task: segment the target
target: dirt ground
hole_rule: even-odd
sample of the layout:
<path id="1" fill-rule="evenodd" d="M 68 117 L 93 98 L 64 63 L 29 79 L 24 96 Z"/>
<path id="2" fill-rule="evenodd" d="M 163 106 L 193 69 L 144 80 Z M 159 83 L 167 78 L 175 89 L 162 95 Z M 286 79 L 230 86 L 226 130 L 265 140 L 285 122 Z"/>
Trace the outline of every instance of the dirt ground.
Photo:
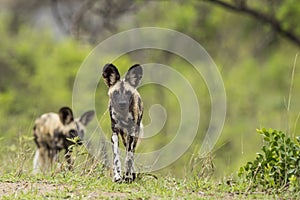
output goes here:
<path id="1" fill-rule="evenodd" d="M 63 189 L 64 187 L 65 186 L 61 186 L 52 184 L 42 183 L 43 182 L 32 183 L 24 181 L 20 181 L 22 182 L 1 182 L 0 185 L 0 198 L 7 195 L 11 195 L 13 194 L 17 195 L 20 193 L 28 192 L 30 191 L 34 191 L 38 194 L 42 195 L 46 193 L 51 191 Z"/>
<path id="2" fill-rule="evenodd" d="M 47 197 L 47 194 L 52 193 L 59 192 L 60 190 L 63 191 L 67 190 L 68 185 L 59 185 L 48 183 L 42 182 L 38 182 L 34 183 L 23 181 L 19 181 L 21 182 L 0 182 L 0 199 L 5 196 L 9 195 L 9 196 L 13 195 L 17 196 L 23 193 L 31 192 L 36 193 L 37 196 L 43 196 Z M 96 192 L 92 192 L 85 197 L 87 199 L 97 199 L 100 197 L 120 198 L 122 199 L 127 197 L 129 193 L 112 192 L 98 191 L 94 191 Z"/>

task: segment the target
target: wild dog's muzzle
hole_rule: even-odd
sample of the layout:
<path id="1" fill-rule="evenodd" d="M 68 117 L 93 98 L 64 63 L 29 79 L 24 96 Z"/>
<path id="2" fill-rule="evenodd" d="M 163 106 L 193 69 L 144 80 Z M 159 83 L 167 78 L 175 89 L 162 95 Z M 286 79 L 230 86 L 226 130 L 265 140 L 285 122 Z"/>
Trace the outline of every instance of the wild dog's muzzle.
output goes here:
<path id="1" fill-rule="evenodd" d="M 119 101 L 118 105 L 119 105 L 120 110 L 123 111 L 127 109 L 128 111 L 128 102 L 126 101 Z"/>

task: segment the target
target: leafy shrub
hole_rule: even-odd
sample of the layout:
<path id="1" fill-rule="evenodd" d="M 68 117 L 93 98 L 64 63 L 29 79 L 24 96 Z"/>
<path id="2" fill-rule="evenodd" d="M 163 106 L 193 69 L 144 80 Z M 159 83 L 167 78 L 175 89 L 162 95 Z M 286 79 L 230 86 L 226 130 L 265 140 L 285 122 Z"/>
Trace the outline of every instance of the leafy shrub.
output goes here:
<path id="1" fill-rule="evenodd" d="M 290 138 L 286 136 L 285 132 L 269 129 L 270 130 L 261 129 L 256 131 L 263 136 L 266 143 L 262 148 L 263 153 L 257 153 L 256 159 L 252 162 L 248 162 L 245 166 L 241 167 L 238 175 L 243 180 L 249 183 L 249 189 L 261 188 L 265 190 L 274 189 L 277 191 L 288 189 L 295 191 L 300 191 L 300 158 L 299 154 L 300 150 L 300 139 L 299 137 L 294 141 Z"/>

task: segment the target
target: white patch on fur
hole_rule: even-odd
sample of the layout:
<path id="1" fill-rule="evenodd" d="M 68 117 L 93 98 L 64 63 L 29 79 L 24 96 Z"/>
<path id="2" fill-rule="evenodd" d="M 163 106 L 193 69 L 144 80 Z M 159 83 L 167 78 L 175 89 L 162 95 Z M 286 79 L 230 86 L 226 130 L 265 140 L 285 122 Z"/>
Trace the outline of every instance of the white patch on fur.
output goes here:
<path id="1" fill-rule="evenodd" d="M 37 150 L 34 157 L 33 162 L 33 174 L 35 174 L 39 173 L 40 169 L 39 156 L 39 151 Z"/>
<path id="2" fill-rule="evenodd" d="M 118 150 L 118 135 L 114 133 L 112 136 L 113 148 L 114 159 L 113 160 L 113 168 L 114 174 L 113 181 L 115 182 L 121 180 L 121 163 Z"/>

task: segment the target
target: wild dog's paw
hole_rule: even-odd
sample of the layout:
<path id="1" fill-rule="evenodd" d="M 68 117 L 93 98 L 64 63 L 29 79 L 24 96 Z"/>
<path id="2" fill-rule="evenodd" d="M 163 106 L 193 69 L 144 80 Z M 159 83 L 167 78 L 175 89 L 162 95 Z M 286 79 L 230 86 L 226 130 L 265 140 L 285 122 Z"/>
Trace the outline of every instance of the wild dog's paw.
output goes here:
<path id="1" fill-rule="evenodd" d="M 135 180 L 136 176 L 136 174 L 134 173 L 130 173 L 132 174 L 126 174 L 123 179 L 124 182 L 127 183 L 131 183 Z"/>
<path id="2" fill-rule="evenodd" d="M 122 181 L 122 177 L 118 174 L 116 175 L 114 175 L 113 180 L 113 182 L 117 183 L 121 183 Z"/>
<path id="3" fill-rule="evenodd" d="M 133 181 L 136 179 L 137 175 L 136 173 L 132 173 Z"/>
<path id="4" fill-rule="evenodd" d="M 133 177 L 124 177 L 123 181 L 126 183 L 132 183 L 133 181 Z"/>

